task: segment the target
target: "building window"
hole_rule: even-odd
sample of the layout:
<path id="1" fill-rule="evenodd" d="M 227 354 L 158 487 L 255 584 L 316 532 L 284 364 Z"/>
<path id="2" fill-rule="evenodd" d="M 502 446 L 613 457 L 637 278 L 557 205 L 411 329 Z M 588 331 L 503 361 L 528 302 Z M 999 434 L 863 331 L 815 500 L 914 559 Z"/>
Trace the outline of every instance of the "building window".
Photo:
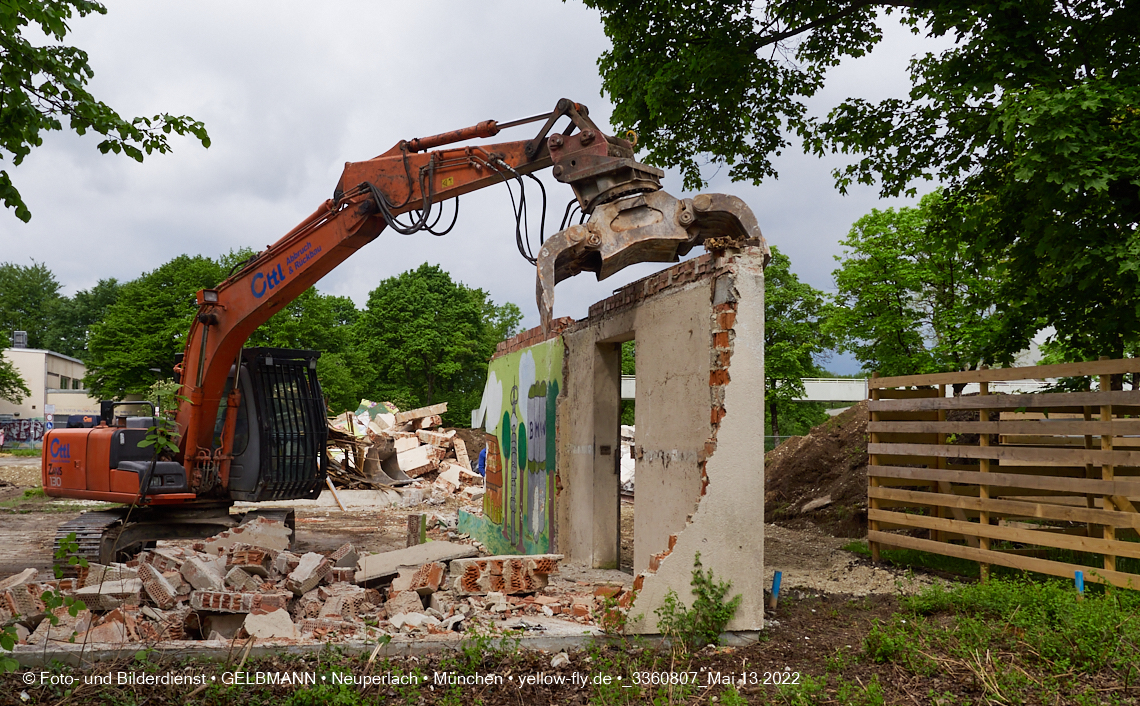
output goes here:
<path id="1" fill-rule="evenodd" d="M 83 389 L 82 386 L 82 380 L 77 378 L 72 380 L 72 384 L 71 389 L 75 390 L 79 390 Z"/>
<path id="2" fill-rule="evenodd" d="M 70 383 L 71 381 L 69 377 L 65 376 L 60 376 L 60 382 L 59 389 L 65 390 L 70 388 Z"/>

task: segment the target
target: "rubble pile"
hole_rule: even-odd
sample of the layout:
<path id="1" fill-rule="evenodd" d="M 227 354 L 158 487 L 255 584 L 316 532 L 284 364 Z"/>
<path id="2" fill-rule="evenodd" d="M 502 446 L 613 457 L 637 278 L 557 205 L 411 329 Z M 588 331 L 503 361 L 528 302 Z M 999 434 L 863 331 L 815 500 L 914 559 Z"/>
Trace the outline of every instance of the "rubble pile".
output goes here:
<path id="1" fill-rule="evenodd" d="M 169 542 L 143 551 L 129 562 L 83 567 L 76 578 L 41 580 L 34 568 L 0 581 L 0 624 L 14 625 L 22 644 L 152 643 L 170 640 L 228 641 L 253 637 L 261 640 L 315 642 L 376 638 L 383 634 L 444 635 L 462 632 L 473 618 L 489 621 L 528 616 L 558 617 L 579 623 L 591 623 L 601 600 L 621 595 L 621 585 L 594 586 L 583 582 L 557 588 L 550 585 L 550 575 L 558 572 L 561 555 L 513 556 L 481 556 L 473 545 L 434 540 L 395 551 L 360 556 L 350 543 L 329 554 L 293 552 L 281 544 L 287 530 L 281 522 L 262 517 L 202 542 L 179 546 Z M 83 607 L 71 616 L 67 604 L 53 610 L 58 622 L 53 625 L 42 596 L 50 589 L 83 602 Z"/>
<path id="2" fill-rule="evenodd" d="M 432 494 L 449 496 L 462 493 L 465 500 L 475 500 L 483 495 L 483 479 L 473 468 L 465 443 L 453 430 L 443 430 L 441 416 L 447 409 L 447 403 L 401 412 L 391 403 L 377 403 L 363 400 L 356 413 L 348 412 L 329 420 L 329 475 L 337 486 L 348 488 L 390 488 L 409 486 L 430 490 Z"/>

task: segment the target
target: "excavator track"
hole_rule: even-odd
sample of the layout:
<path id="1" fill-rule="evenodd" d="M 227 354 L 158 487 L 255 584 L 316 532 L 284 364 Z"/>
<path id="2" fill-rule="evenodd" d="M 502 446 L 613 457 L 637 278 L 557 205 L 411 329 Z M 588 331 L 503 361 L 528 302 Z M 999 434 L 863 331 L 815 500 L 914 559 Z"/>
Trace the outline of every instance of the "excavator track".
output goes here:
<path id="1" fill-rule="evenodd" d="M 90 563 L 108 563 L 113 560 L 111 553 L 114 547 L 114 541 L 122 531 L 124 518 L 128 515 L 126 509 L 117 510 L 95 511 L 87 512 L 74 519 L 60 525 L 57 530 L 53 547 L 53 556 L 59 556 L 62 543 L 67 540 L 71 533 L 75 533 L 79 551 L 73 553 L 84 558 Z M 62 564 L 66 575 L 74 576 L 77 572 L 76 566 L 67 564 L 66 559 L 57 559 L 56 562 Z"/>

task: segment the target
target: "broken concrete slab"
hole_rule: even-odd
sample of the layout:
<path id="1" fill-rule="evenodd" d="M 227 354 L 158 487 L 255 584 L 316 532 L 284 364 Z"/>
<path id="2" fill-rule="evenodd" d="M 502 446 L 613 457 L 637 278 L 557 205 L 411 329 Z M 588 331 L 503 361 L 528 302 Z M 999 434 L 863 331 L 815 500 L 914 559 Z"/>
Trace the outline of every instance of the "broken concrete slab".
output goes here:
<path id="1" fill-rule="evenodd" d="M 398 425 L 417 420 L 442 414 L 447 411 L 447 402 L 397 413 L 393 421 Z"/>
<path id="2" fill-rule="evenodd" d="M 242 543 L 261 548 L 282 551 L 289 549 L 291 533 L 282 521 L 261 517 L 256 518 L 213 536 L 201 543 L 201 551 L 219 556 L 236 543 Z"/>
<path id="3" fill-rule="evenodd" d="M 805 504 L 801 509 L 801 513 L 809 513 L 827 506 L 833 503 L 831 496 L 828 495 L 823 497 L 812 500 Z"/>
<path id="4" fill-rule="evenodd" d="M 434 541 L 412 547 L 379 554 L 367 555 L 360 559 L 355 578 L 356 584 L 396 576 L 402 566 L 419 566 L 432 561 L 446 562 L 462 558 L 475 556 L 478 552 L 473 546 L 440 541 Z"/>
<path id="5" fill-rule="evenodd" d="M 424 606 L 420 595 L 414 591 L 405 591 L 397 593 L 390 594 L 390 598 L 385 604 L 385 608 L 389 616 L 401 613 L 418 612 L 424 610 Z"/>
<path id="6" fill-rule="evenodd" d="M 455 436 L 455 431 L 453 430 L 445 433 L 421 429 L 416 432 L 419 441 L 425 444 L 443 448 L 447 448 L 451 447 Z"/>
<path id="7" fill-rule="evenodd" d="M 427 446 L 416 446 L 418 447 L 402 452 L 395 455 L 396 464 L 401 471 L 413 479 L 438 468 L 438 459 L 434 457 L 433 447 Z"/>
<path id="8" fill-rule="evenodd" d="M 191 556 L 184 561 L 180 570 L 181 574 L 192 587 L 197 590 L 218 590 L 224 588 L 224 574 L 215 562 L 207 560 L 197 556 Z"/>
<path id="9" fill-rule="evenodd" d="M 74 596 L 82 601 L 90 609 L 96 611 L 109 611 L 125 604 L 138 605 L 140 601 L 140 594 L 143 588 L 143 583 L 142 579 L 133 579 L 113 580 L 81 588 L 74 592 Z"/>
<path id="10" fill-rule="evenodd" d="M 0 592 L 19 586 L 34 582 L 38 574 L 38 570 L 34 568 L 28 568 L 20 573 L 9 577 L 0 582 Z"/>
<path id="11" fill-rule="evenodd" d="M 458 559 L 451 562 L 450 569 L 453 590 L 459 595 L 486 594 L 492 592 L 512 594 L 532 592 L 547 586 L 549 573 L 558 572 L 558 563 L 563 557 L 557 554 L 538 555 L 500 556 Z"/>
<path id="12" fill-rule="evenodd" d="M 408 435 L 395 439 L 393 442 L 394 451 L 397 455 L 417 448 L 421 446 L 421 442 L 416 435 Z"/>
<path id="13" fill-rule="evenodd" d="M 265 613 L 252 613 L 246 616 L 243 625 L 246 632 L 252 637 L 263 639 L 296 639 L 298 631 L 287 610 L 279 609 Z"/>
<path id="14" fill-rule="evenodd" d="M 287 577 L 285 585 L 290 591 L 299 596 L 316 587 L 330 572 L 332 566 L 328 559 L 322 555 L 314 552 L 309 552 L 301 557 L 297 566 Z"/>

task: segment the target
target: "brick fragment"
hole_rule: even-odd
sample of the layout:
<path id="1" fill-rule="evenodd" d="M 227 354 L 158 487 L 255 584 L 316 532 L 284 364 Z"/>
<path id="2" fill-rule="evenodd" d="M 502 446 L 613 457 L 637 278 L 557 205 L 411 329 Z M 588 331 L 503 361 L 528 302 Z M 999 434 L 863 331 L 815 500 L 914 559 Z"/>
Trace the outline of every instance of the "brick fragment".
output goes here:
<path id="1" fill-rule="evenodd" d="M 255 592 L 260 590 L 261 583 L 241 568 L 235 567 L 229 570 L 224 579 L 225 586 L 237 591 L 248 592 Z"/>
<path id="2" fill-rule="evenodd" d="M 264 577 L 269 575 L 276 553 L 271 550 L 254 547 L 247 548 L 232 548 L 228 555 L 226 564 L 228 568 L 239 568 L 249 575 Z"/>
<path id="3" fill-rule="evenodd" d="M 421 595 L 429 595 L 440 589 L 445 579 L 445 568 L 443 564 L 438 562 L 429 562 L 417 567 L 402 567 L 399 571 L 397 578 L 393 580 L 391 587 L 392 592 L 414 591 Z"/>
<path id="4" fill-rule="evenodd" d="M 397 413 L 395 414 L 395 423 L 400 424 L 438 415 L 444 414 L 447 410 L 447 402 Z"/>
<path id="5" fill-rule="evenodd" d="M 301 595 L 314 588 L 327 576 L 332 567 L 327 558 L 315 552 L 309 552 L 301 557 L 297 566 L 288 576 L 286 580 L 286 587 L 296 595 Z"/>
<path id="6" fill-rule="evenodd" d="M 359 555 L 351 543 L 346 543 L 330 554 L 328 558 L 334 568 L 342 568 L 346 567 L 355 569 L 359 559 Z"/>
<path id="7" fill-rule="evenodd" d="M 545 587 L 548 583 L 548 574 L 557 572 L 562 555 L 536 555 L 532 556 L 501 556 L 458 559 L 451 562 L 450 571 L 453 590 L 459 595 L 482 594 L 499 591 L 508 594 L 530 593 Z"/>
<path id="8" fill-rule="evenodd" d="M 403 591 L 389 595 L 389 600 L 385 603 L 385 608 L 389 616 L 401 613 L 418 612 L 424 610 L 422 601 L 418 593 L 414 591 Z"/>
<path id="9" fill-rule="evenodd" d="M 288 550 L 291 538 L 291 532 L 282 521 L 261 517 L 256 517 L 251 520 L 215 535 L 202 543 L 202 551 L 219 556 L 238 542 L 256 547 L 278 551 Z"/>
<path id="10" fill-rule="evenodd" d="M 139 567 L 139 575 L 144 590 L 152 602 L 161 609 L 172 609 L 177 601 L 177 590 L 152 564 L 141 563 Z"/>

